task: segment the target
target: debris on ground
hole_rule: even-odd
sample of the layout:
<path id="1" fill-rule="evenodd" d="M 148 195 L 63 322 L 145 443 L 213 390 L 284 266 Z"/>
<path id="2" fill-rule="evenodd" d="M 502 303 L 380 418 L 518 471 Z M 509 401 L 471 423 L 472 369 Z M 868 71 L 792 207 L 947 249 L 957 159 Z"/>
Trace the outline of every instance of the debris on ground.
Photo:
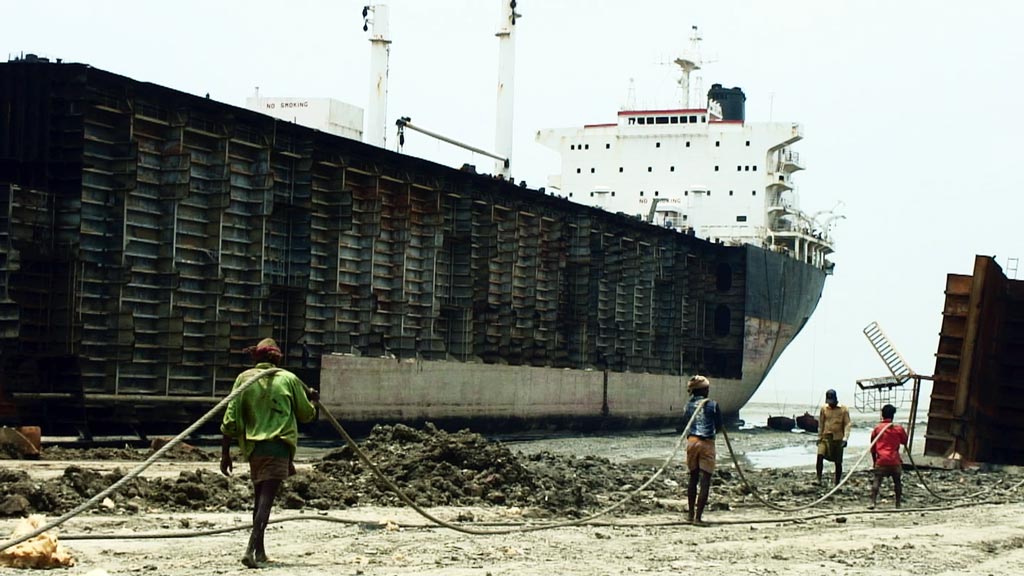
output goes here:
<path id="1" fill-rule="evenodd" d="M 51 530 L 38 535 L 12 547 L 0 551 L 0 566 L 16 568 L 25 568 L 44 569 L 73 566 L 76 562 L 58 541 L 55 531 Z M 44 517 L 40 515 L 31 515 L 18 522 L 10 537 L 11 541 L 33 532 L 46 524 Z"/>

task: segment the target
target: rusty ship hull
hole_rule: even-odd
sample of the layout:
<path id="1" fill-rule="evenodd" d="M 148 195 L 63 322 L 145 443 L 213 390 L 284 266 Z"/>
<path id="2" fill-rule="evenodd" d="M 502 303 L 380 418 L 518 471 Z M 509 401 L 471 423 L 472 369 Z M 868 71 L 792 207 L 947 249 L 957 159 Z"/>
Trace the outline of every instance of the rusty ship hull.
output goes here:
<path id="1" fill-rule="evenodd" d="M 707 374 L 724 411 L 735 418 L 818 303 L 827 274 L 818 267 L 756 246 L 726 246 L 578 204 L 492 177 L 461 171 L 267 117 L 258 113 L 78 64 L 10 62 L 0 69 L 0 418 L 94 434 L 108 426 L 176 429 L 225 396 L 247 361 L 242 349 L 263 337 L 275 337 L 285 350 L 285 365 L 322 390 L 325 404 L 349 423 L 428 420 L 499 428 L 556 422 L 571 426 L 651 425 L 679 418 L 689 375 Z"/>

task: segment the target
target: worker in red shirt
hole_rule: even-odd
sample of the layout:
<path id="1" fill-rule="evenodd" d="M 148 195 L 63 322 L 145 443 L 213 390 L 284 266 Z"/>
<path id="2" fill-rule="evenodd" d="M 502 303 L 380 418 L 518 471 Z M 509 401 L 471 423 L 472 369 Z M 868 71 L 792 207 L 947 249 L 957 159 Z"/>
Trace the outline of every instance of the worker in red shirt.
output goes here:
<path id="1" fill-rule="evenodd" d="M 908 438 L 906 431 L 899 425 L 892 423 L 897 408 L 890 404 L 886 404 L 881 410 L 882 420 L 873 430 L 870 437 L 873 444 L 871 450 L 874 466 L 874 478 L 871 490 L 871 508 L 875 507 L 879 490 L 883 478 L 889 477 L 893 479 L 895 498 L 895 507 L 900 509 L 902 497 L 902 460 L 900 456 L 900 446 L 907 446 Z"/>

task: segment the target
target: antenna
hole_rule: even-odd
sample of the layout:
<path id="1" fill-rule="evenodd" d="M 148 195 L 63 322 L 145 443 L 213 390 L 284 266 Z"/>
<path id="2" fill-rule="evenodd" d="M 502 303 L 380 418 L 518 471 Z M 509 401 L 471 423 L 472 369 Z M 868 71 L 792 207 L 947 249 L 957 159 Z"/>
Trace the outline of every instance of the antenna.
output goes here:
<path id="1" fill-rule="evenodd" d="M 682 73 L 678 82 L 682 90 L 683 100 L 682 102 L 683 108 L 691 108 L 691 74 L 696 71 L 701 69 L 703 62 L 700 53 L 700 44 L 702 37 L 698 31 L 698 27 L 695 25 L 691 27 L 690 47 L 679 57 L 673 62 L 680 67 Z M 698 74 L 694 79 L 694 83 L 698 96 L 695 103 L 699 105 L 701 100 L 700 94 L 701 86 L 701 79 Z"/>
<path id="2" fill-rule="evenodd" d="M 626 101 L 625 106 L 625 110 L 636 110 L 636 97 L 635 82 L 635 78 L 630 78 L 629 81 Z"/>

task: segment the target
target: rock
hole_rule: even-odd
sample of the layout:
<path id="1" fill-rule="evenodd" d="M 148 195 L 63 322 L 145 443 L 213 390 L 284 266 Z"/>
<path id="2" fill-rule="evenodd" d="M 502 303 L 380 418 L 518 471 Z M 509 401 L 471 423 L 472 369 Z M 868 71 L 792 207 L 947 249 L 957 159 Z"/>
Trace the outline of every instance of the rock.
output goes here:
<path id="1" fill-rule="evenodd" d="M 19 494 L 9 496 L 0 503 L 0 516 L 13 517 L 18 517 L 26 515 L 29 511 L 30 505 L 29 501 L 23 496 Z"/>
<path id="2" fill-rule="evenodd" d="M 113 510 L 116 506 L 114 502 L 111 498 L 107 497 L 101 502 L 100 506 L 108 510 Z"/>

